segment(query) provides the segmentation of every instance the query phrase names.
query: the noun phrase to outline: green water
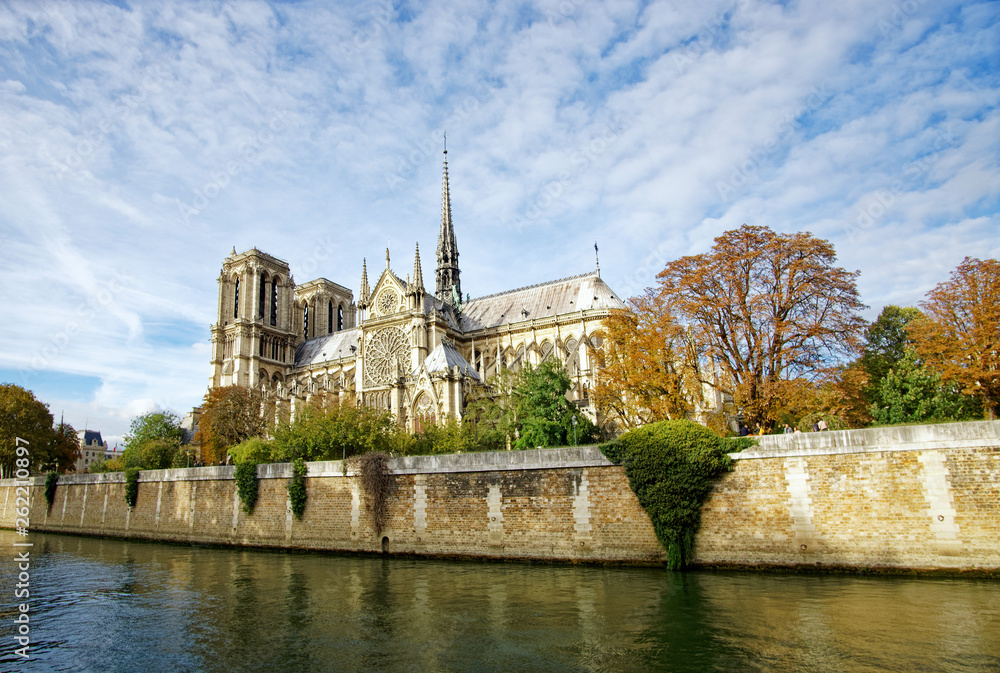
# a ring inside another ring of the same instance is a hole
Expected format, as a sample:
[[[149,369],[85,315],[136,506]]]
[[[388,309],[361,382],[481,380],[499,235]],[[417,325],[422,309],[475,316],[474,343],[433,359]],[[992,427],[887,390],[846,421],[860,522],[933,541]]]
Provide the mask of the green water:
[[[31,661],[15,656],[15,542],[25,539],[1,530],[0,671],[17,671],[629,671],[1000,671],[1000,582],[985,580],[888,578],[695,572],[682,574],[650,569],[476,563],[230,550],[40,534],[31,534]]]

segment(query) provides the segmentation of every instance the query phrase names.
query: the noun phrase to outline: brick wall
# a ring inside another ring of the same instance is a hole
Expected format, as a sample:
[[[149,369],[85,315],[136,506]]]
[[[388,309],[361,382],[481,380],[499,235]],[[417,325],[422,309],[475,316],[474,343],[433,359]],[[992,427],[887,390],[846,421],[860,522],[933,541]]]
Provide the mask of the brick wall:
[[[631,491],[623,468],[611,465],[594,447],[396,459],[390,463],[396,477],[386,529],[376,536],[357,477],[344,471],[341,461],[308,464],[306,511],[301,521],[293,518],[287,498],[288,465],[260,466],[260,497],[251,517],[241,511],[231,466],[142,472],[136,508],[126,507],[122,474],[62,476],[51,508],[46,508],[43,477],[33,478],[30,490],[30,525],[35,530],[202,543],[331,550],[396,553],[595,562],[659,563],[665,558],[648,518]],[[700,564],[773,565],[818,564],[857,567],[1000,569],[1000,422],[932,426],[925,432],[856,431],[764,438],[761,447],[738,457],[735,468],[718,482],[704,508],[694,559]],[[15,528],[17,487],[13,479],[0,482],[0,527]]]

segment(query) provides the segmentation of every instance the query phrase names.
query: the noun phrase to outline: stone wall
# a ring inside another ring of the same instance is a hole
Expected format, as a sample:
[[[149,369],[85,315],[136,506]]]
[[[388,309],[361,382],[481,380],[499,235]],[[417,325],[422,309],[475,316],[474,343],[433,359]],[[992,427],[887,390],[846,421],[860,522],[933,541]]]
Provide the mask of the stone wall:
[[[43,477],[32,478],[29,493],[31,530],[202,543],[305,549],[590,562],[659,563],[665,558],[649,519],[631,492],[623,468],[611,465],[595,447],[401,458],[389,463],[397,479],[386,529],[376,536],[358,478],[339,461],[308,464],[306,512],[300,521],[292,516],[286,490],[290,465],[260,466],[260,497],[252,516],[242,512],[230,466],[141,472],[137,507],[126,507],[122,474],[61,476],[52,508],[45,506]],[[704,508],[694,561],[706,565],[810,565],[901,568],[1000,569],[1000,421],[765,437],[757,449],[737,455],[734,469],[718,482]],[[15,528],[17,487],[13,479],[0,481],[0,527]]]

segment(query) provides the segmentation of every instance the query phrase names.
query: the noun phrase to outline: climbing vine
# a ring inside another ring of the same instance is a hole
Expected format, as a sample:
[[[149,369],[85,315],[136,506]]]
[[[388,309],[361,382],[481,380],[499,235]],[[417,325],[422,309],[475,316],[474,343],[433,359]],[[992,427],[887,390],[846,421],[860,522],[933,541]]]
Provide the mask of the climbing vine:
[[[135,507],[137,499],[139,485],[138,484],[140,469],[135,467],[131,467],[124,470],[125,484],[125,499],[127,504],[130,509]]]
[[[259,483],[257,473],[257,462],[244,462],[236,465],[234,475],[239,497],[243,505],[242,508],[245,513],[252,514],[255,505],[258,498],[259,488]]]
[[[297,458],[292,464],[292,478],[289,480],[287,488],[292,512],[297,519],[301,519],[304,512],[307,496],[305,481],[305,477],[307,472],[307,467],[303,459]]]
[[[371,452],[362,455],[358,460],[358,471],[360,472],[361,484],[366,496],[366,505],[372,516],[376,537],[380,536],[388,516],[388,499],[392,494],[395,483],[388,467],[388,454],[381,452]]]
[[[700,520],[701,506],[711,490],[713,481],[731,468],[731,460],[727,453],[741,450],[753,444],[751,439],[723,439],[707,428],[689,421],[676,420],[655,423],[632,430],[617,439],[602,445],[602,451],[613,462],[624,466],[632,489],[652,521],[657,536],[667,552],[667,566],[671,569],[682,569],[688,564]]]
[[[57,472],[49,472],[46,477],[44,494],[49,509],[50,511],[54,501],[59,475]]]

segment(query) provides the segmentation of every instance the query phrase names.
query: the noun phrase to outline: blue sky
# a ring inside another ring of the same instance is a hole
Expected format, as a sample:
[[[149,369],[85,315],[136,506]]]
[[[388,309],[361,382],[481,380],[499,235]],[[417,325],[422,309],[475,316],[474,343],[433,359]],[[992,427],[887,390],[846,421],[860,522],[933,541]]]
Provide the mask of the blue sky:
[[[209,374],[209,325],[215,320],[218,276],[225,255],[255,246],[289,262],[298,283],[322,276],[358,291],[362,257],[378,270],[388,245],[396,272],[410,273],[415,243],[422,245],[425,277],[431,274],[440,214],[441,137],[447,129],[453,210],[466,292],[479,296],[590,270],[597,240],[604,279],[623,297],[638,294],[672,259],[709,250],[714,237],[745,222],[787,232],[806,230],[833,243],[844,268],[861,271],[859,288],[873,318],[885,304],[914,305],[966,256],[997,257],[1000,250],[1000,50],[1000,4],[922,1],[611,3],[554,0],[547,2],[354,3],[302,2],[5,3],[0,8],[0,296],[6,317],[0,330],[0,379],[29,387],[69,422],[120,440],[133,416],[159,407],[183,414],[203,397]]]

